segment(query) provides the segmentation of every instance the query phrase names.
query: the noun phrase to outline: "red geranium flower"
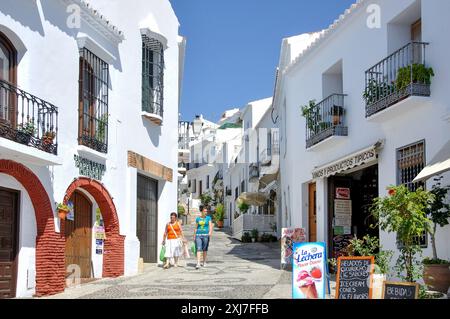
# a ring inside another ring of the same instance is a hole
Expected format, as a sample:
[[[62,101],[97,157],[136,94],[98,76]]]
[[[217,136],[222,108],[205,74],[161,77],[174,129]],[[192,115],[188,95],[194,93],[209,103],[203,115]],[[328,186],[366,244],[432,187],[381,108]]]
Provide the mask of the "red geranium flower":
[[[395,195],[396,191],[395,189],[389,189],[388,192],[389,196],[391,196]]]

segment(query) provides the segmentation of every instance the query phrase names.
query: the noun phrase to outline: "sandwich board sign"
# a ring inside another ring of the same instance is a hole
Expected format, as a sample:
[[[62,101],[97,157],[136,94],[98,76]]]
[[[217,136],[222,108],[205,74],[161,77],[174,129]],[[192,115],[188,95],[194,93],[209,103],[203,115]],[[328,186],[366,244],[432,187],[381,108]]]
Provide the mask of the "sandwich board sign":
[[[419,289],[419,284],[415,283],[395,282],[387,282],[385,281],[383,285],[382,299],[418,299]]]
[[[327,266],[326,249],[325,243],[319,242],[312,242],[310,243],[294,243],[293,248],[293,258],[292,262],[293,268],[292,288],[293,294],[293,299],[325,299],[326,295]]]
[[[339,257],[338,260],[336,280],[336,299],[372,299],[372,286],[374,266],[374,256],[368,256],[366,257]]]

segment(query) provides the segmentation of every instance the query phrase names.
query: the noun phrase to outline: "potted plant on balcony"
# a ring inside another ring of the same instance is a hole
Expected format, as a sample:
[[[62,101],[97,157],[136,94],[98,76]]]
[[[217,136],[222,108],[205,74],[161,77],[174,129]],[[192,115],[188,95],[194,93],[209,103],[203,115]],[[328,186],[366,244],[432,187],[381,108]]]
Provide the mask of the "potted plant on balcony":
[[[244,202],[242,202],[238,204],[238,207],[240,211],[242,214],[246,214],[249,209],[250,208],[248,204]]]
[[[255,229],[252,229],[251,233],[252,241],[253,243],[257,241],[258,240],[258,236],[259,232],[258,229],[254,228]]]
[[[321,121],[321,117],[319,113],[319,109],[317,105],[315,100],[310,100],[308,105],[302,106],[301,109],[302,116],[306,119],[306,123],[309,130],[315,133],[316,133],[318,123]]]
[[[410,66],[403,67],[398,69],[396,84],[396,88],[400,91],[406,89],[411,85],[417,83],[429,85],[431,84],[431,79],[434,75],[434,71],[432,67],[428,68],[423,64],[413,64],[412,67]]]
[[[216,207],[214,218],[216,222],[218,228],[223,228],[224,226],[224,208],[223,204],[219,203]]]
[[[37,130],[35,125],[33,121],[31,120],[30,120],[26,122],[19,125],[17,129],[17,139],[19,143],[26,145],[28,145],[30,141],[32,136],[35,135]]]
[[[50,149],[56,136],[56,133],[53,131],[46,131],[42,137],[42,141],[41,148],[42,150],[47,151]]]
[[[344,114],[345,110],[342,106],[334,105],[333,105],[330,110],[330,115],[332,116],[333,120],[333,125],[336,126],[342,124],[342,117]]]
[[[58,216],[61,220],[65,220],[70,210],[70,208],[66,205],[63,203],[58,203],[57,208]]]
[[[435,196],[434,201],[429,209],[426,211],[433,224],[429,232],[431,239],[433,255],[433,258],[425,258],[423,261],[424,267],[423,278],[426,285],[433,290],[438,291],[443,293],[447,293],[450,283],[450,262],[447,260],[438,259],[436,244],[436,232],[438,226],[443,227],[449,224],[450,212],[450,205],[446,199],[448,192],[449,194],[450,187],[442,187],[436,186],[430,192]]]
[[[422,235],[424,231],[430,230],[430,221],[425,213],[431,206],[434,200],[434,195],[420,188],[412,193],[405,185],[400,186],[392,186],[388,188],[388,196],[380,198],[376,198],[371,209],[372,214],[378,219],[378,224],[382,230],[396,233],[399,246],[400,254],[397,260],[396,268],[398,277],[402,278],[409,282],[414,282],[422,276],[419,269],[420,264],[417,260],[416,255],[421,252],[421,248],[416,239]]]

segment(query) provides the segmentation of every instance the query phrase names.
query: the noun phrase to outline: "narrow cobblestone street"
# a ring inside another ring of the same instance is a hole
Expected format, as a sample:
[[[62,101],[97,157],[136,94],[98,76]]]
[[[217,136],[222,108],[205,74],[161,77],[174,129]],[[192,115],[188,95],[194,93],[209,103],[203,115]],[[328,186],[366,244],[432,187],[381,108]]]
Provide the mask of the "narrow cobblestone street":
[[[244,244],[234,239],[225,231],[215,229],[210,245],[206,268],[195,269],[196,261],[193,257],[181,263],[186,266],[166,270],[155,264],[145,264],[143,273],[133,277],[112,279],[103,279],[77,287],[68,288],[64,293],[47,298],[80,298],[85,299],[108,298],[140,298],[144,299],[163,298],[194,299],[198,298],[239,299],[284,298],[291,298],[291,272],[280,270],[280,262],[279,243],[248,243]],[[193,226],[185,226],[185,233],[188,239],[192,241],[193,231]]]

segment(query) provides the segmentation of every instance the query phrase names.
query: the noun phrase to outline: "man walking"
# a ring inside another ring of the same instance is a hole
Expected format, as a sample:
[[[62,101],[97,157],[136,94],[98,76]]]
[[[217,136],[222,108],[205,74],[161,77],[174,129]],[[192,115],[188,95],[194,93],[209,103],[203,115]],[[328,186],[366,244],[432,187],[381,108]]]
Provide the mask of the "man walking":
[[[197,251],[197,262],[196,269],[199,269],[201,266],[206,267],[206,260],[209,243],[212,233],[213,228],[213,224],[210,216],[207,216],[207,210],[204,206],[201,209],[201,217],[196,217],[196,226],[194,230],[194,239]],[[201,265],[202,256],[203,258],[203,262]]]

